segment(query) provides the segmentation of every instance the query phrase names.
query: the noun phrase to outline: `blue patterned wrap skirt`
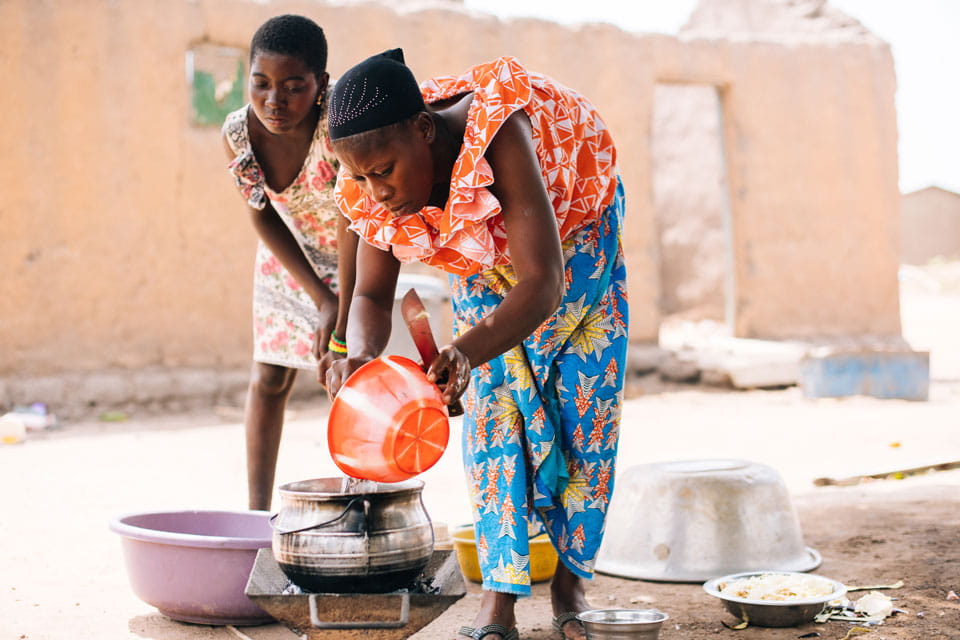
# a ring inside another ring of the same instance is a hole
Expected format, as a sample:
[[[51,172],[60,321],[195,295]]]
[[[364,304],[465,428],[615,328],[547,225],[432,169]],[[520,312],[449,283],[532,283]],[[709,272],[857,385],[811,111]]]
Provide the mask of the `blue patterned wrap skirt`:
[[[628,335],[628,311],[621,231],[624,212],[624,194],[619,180],[615,198],[599,218],[563,243],[566,289],[559,309],[520,345],[472,370],[463,425],[463,459],[473,511],[484,589],[526,596],[530,594],[529,537],[546,531],[565,566],[581,577],[590,578],[604,530],[606,512],[613,489]],[[496,308],[517,281],[510,265],[451,280],[456,333],[463,333]]]

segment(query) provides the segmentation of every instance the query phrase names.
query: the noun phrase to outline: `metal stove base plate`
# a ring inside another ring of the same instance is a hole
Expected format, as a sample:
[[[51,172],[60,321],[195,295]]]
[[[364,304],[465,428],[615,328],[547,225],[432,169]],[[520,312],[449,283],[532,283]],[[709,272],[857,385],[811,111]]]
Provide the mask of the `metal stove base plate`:
[[[267,548],[258,552],[245,592],[250,599],[281,623],[308,640],[348,640],[366,638],[373,640],[402,640],[427,625],[467,593],[455,554],[449,550],[435,550],[423,572],[412,582],[413,589],[374,594],[355,593],[347,594],[313,594],[300,592],[283,572],[275,560],[271,549]]]

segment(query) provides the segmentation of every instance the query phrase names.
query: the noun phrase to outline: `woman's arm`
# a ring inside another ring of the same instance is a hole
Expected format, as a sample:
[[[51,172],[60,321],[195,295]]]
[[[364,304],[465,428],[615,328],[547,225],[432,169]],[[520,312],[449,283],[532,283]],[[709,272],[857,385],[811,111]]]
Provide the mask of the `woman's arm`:
[[[469,370],[520,344],[557,310],[564,292],[564,263],[556,217],[541,174],[530,122],[523,110],[511,115],[500,128],[485,155],[494,173],[494,183],[489,189],[500,201],[511,260],[518,281],[494,311],[443,349],[426,374],[431,381],[447,381],[442,385],[444,400],[449,404],[462,395],[469,381]]]
[[[564,289],[564,267],[561,244],[555,214],[543,181],[528,118],[522,110],[509,117],[493,139],[485,156],[492,168],[495,182],[490,189],[501,204],[511,262],[517,276],[517,283],[493,312],[452,343],[468,358],[471,367],[475,367],[505,352],[525,339],[558,308]]]

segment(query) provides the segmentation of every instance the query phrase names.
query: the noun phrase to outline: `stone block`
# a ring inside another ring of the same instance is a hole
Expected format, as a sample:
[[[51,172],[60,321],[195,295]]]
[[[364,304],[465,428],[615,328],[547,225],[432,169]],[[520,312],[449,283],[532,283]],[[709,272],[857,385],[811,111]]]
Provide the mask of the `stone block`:
[[[249,385],[251,373],[249,368],[241,368],[239,369],[232,369],[222,370],[218,372],[218,380],[219,394],[222,396],[232,396],[238,394],[245,394]],[[298,375],[298,379],[310,373],[301,371]],[[315,377],[315,371],[312,375]]]
[[[678,382],[695,382],[699,379],[700,373],[700,368],[693,354],[687,354],[685,357],[683,354],[669,353],[659,365],[659,372],[662,378],[666,380]]]
[[[627,371],[632,374],[642,375],[657,370],[668,354],[667,351],[655,344],[643,343],[633,343],[628,346],[626,365],[627,363]]]
[[[62,376],[38,376],[34,377],[12,378],[7,379],[7,396],[11,407],[15,405],[28,405],[35,402],[41,402],[46,404],[51,412],[56,412],[61,407],[69,402],[70,390],[73,386],[68,379]]]
[[[69,404],[74,405],[95,406],[107,408],[127,405],[133,400],[133,383],[128,371],[107,371],[105,372],[85,372],[76,375],[76,385],[71,385]]]
[[[779,359],[741,354],[728,354],[710,358],[709,364],[701,362],[706,379],[726,379],[731,386],[740,389],[774,388],[796,385],[799,377],[799,357],[794,359]]]
[[[216,398],[219,384],[218,377],[215,371],[211,369],[178,368],[170,370],[172,381],[172,397],[184,400],[188,402],[192,400],[206,400],[212,404]]]
[[[797,384],[799,376],[799,363],[806,351],[806,346],[795,343],[716,336],[693,349],[702,372],[701,380],[707,383],[726,380],[729,385],[741,389],[785,387]]]
[[[806,397],[842,397],[856,395],[863,395],[887,399],[899,399],[925,401],[929,398],[929,352],[909,351],[848,351],[814,350],[800,363],[800,385]]]
[[[133,388],[133,400],[138,403],[148,403],[168,400],[173,394],[174,382],[170,370],[165,368],[149,368],[134,371],[131,376]]]

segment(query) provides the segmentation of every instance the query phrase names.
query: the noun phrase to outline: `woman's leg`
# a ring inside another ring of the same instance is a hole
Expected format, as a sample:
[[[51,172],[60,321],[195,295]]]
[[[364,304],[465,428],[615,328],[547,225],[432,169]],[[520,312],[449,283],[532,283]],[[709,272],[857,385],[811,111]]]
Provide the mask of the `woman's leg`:
[[[255,362],[252,369],[245,410],[245,422],[248,484],[248,507],[253,510],[269,510],[271,504],[274,478],[286,402],[296,377],[296,369],[264,363]]]
[[[479,629],[487,625],[494,624],[502,625],[508,631],[514,629],[516,625],[515,611],[516,595],[512,594],[492,591],[484,591],[479,612],[475,618],[473,625],[474,629]],[[489,633],[484,636],[489,640],[497,639],[498,635]]]
[[[555,618],[565,613],[578,613],[592,609],[586,600],[583,583],[583,579],[570,571],[562,562],[558,562],[557,569],[551,582],[551,600],[553,614]],[[563,637],[572,640],[584,640],[586,636],[582,623],[575,619],[571,619],[564,622],[560,630]]]

